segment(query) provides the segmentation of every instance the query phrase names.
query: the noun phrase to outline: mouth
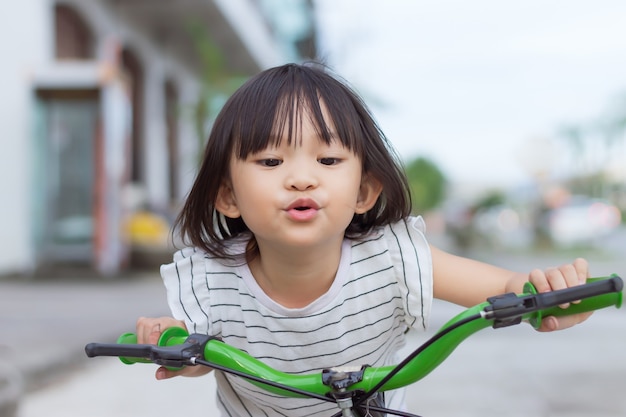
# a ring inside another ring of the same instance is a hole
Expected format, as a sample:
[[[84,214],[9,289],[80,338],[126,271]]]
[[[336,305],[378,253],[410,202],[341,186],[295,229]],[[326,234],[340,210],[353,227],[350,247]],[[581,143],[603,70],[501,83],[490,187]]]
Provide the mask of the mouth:
[[[308,221],[314,219],[319,209],[319,205],[314,201],[310,199],[298,199],[292,203],[288,206],[286,211],[293,220],[302,221]]]
[[[319,206],[314,200],[310,199],[298,199],[292,203],[287,207],[287,211],[291,211],[293,210],[297,211],[318,210]]]

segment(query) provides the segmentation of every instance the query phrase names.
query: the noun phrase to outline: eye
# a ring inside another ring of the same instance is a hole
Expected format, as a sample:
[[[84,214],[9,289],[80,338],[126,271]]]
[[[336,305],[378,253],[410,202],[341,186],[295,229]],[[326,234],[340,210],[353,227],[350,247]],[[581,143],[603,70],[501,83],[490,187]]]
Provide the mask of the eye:
[[[265,167],[275,167],[281,164],[282,162],[281,160],[273,158],[269,158],[265,159],[262,159],[257,161],[258,164]]]
[[[322,164],[323,165],[327,165],[329,166],[333,165],[337,165],[341,160],[339,158],[329,157],[326,157],[318,159],[318,162]]]

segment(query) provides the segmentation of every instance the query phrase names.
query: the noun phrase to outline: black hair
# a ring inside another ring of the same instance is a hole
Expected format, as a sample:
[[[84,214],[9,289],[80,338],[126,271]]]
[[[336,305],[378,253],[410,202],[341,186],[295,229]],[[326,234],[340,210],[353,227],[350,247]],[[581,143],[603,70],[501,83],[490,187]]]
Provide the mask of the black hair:
[[[175,227],[186,243],[199,248],[214,256],[224,258],[229,257],[229,241],[250,232],[242,218],[226,218],[216,210],[215,204],[221,185],[229,179],[230,157],[244,158],[271,145],[278,145],[286,129],[289,143],[297,140],[298,120],[306,111],[321,139],[326,143],[337,140],[361,159],[363,174],[372,177],[382,185],[382,192],[372,209],[363,214],[355,214],[345,233],[348,238],[360,238],[373,229],[400,220],[411,213],[410,191],[404,170],[395,152],[359,95],[343,80],[329,72],[328,68],[318,63],[296,64],[292,63],[268,69],[249,79],[229,98],[215,120],[204,151],[203,160],[193,186],[175,223]],[[320,102],[325,106],[336,135],[332,135],[331,130],[326,124]]]

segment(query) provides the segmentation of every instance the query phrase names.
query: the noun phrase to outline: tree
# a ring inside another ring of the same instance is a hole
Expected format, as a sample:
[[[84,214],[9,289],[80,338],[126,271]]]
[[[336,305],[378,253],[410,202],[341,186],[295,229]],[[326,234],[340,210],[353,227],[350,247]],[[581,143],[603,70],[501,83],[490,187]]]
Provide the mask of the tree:
[[[418,157],[407,164],[405,169],[412,195],[413,210],[417,213],[422,213],[436,208],[443,200],[445,196],[447,182],[445,176],[435,163],[428,159],[423,157]]]
[[[608,197],[610,186],[607,176],[607,168],[610,162],[623,148],[626,137],[626,95],[621,94],[611,104],[600,116],[597,121],[583,124],[572,124],[562,127],[558,132],[560,137],[564,139],[575,161],[579,166],[576,174],[571,180],[570,185],[575,192],[598,197]]]
[[[246,76],[235,74],[226,66],[224,53],[211,37],[204,25],[197,21],[191,21],[188,25],[188,31],[193,41],[197,53],[202,63],[201,73],[202,91],[193,107],[193,122],[198,141],[198,162],[202,160],[202,150],[214,119],[228,97],[246,81]]]

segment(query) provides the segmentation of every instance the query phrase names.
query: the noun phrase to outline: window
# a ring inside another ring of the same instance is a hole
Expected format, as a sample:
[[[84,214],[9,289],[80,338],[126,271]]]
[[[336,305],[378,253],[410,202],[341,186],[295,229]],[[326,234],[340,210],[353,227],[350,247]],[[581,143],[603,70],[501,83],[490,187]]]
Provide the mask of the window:
[[[94,59],[95,55],[94,50],[94,37],[89,27],[79,14],[73,8],[63,5],[55,5],[55,56],[57,60],[76,59]]]

